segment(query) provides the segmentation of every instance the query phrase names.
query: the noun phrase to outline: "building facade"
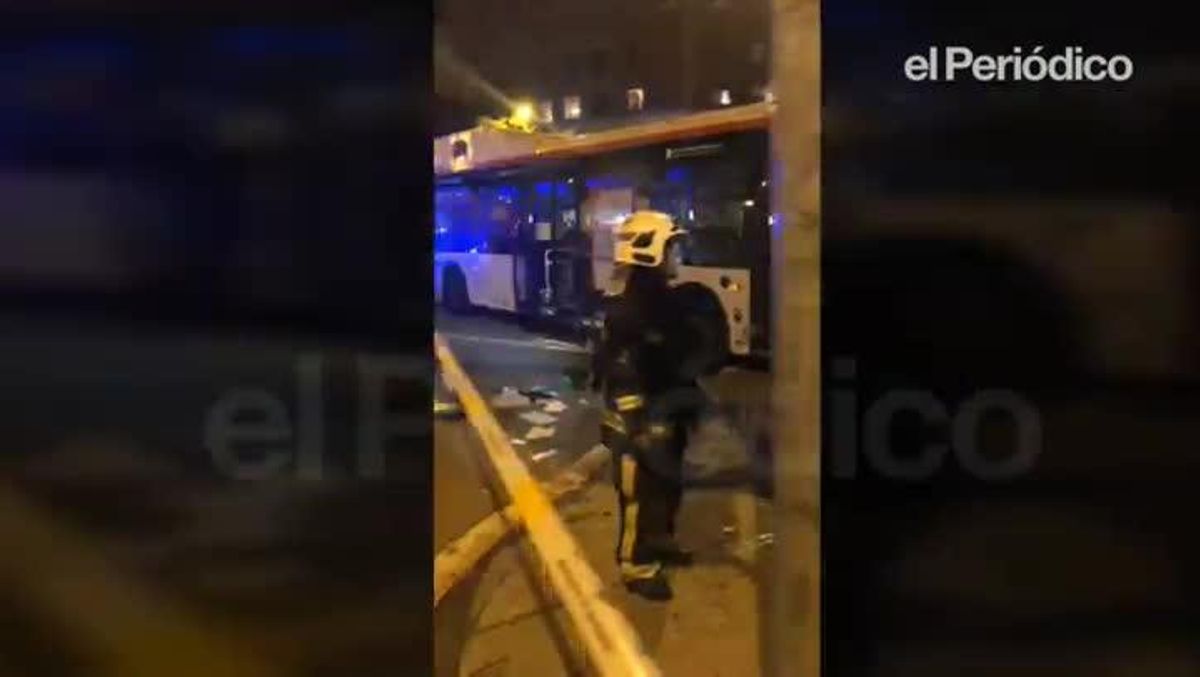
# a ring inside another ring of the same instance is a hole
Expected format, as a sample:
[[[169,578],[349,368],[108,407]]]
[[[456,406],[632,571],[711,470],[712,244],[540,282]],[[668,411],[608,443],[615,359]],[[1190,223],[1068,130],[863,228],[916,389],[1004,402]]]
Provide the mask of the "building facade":
[[[576,0],[439,0],[437,40],[440,48],[452,54],[453,68],[438,60],[439,134],[470,126],[476,116],[505,114],[505,99],[534,101],[540,117],[561,129],[587,128],[633,117],[651,116],[758,101],[766,97],[770,46],[767,0],[608,0],[602,3],[583,3]]]

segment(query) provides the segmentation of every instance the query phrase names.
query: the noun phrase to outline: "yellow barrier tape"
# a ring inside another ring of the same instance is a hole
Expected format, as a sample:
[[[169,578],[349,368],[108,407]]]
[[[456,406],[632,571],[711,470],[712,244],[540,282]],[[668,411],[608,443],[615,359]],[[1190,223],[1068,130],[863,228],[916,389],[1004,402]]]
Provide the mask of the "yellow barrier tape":
[[[546,568],[549,581],[581,639],[594,668],[605,677],[658,677],[661,672],[644,650],[639,637],[627,619],[605,598],[603,582],[587,562],[574,539],[538,484],[512,448],[507,435],[456,359],[443,337],[435,333],[435,351],[444,378],[460,399],[468,419],[479,435],[489,458],[527,529],[536,552]]]
[[[434,606],[490,552],[515,530],[523,527],[519,513],[514,505],[510,504],[481,520],[465,533],[438,553],[434,562]],[[543,487],[553,502],[562,501],[586,489],[597,472],[608,465],[611,453],[605,446],[597,445],[556,478]]]

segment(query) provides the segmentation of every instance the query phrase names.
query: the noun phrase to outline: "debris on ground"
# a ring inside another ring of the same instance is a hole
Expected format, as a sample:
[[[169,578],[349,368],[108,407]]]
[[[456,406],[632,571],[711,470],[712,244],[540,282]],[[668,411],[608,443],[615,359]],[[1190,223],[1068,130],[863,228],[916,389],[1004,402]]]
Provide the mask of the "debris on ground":
[[[540,461],[553,456],[558,453],[558,449],[550,449],[545,451],[535,454],[530,458],[535,462],[540,462]]]
[[[525,438],[528,441],[553,437],[556,430],[552,427],[535,426],[526,433]]]
[[[540,411],[531,411],[521,415],[520,418],[536,426],[546,426],[556,421],[556,418]]]
[[[757,540],[760,545],[764,545],[773,544],[774,540],[773,533],[763,533],[758,536]]]
[[[519,393],[535,401],[542,399],[556,399],[559,397],[558,393],[543,386],[536,386],[530,388],[520,389]]]
[[[567,405],[559,400],[550,400],[543,406],[542,411],[549,414],[554,414],[561,413],[567,409]]]
[[[494,409],[512,409],[528,407],[532,404],[531,399],[520,394],[516,389],[507,386],[502,388],[501,392],[492,398],[491,404]]]
[[[522,446],[526,445],[526,441],[522,439],[517,438],[513,438],[509,441],[515,445]]]
[[[723,526],[723,534],[728,535],[734,534],[736,530],[734,526],[730,525]]]

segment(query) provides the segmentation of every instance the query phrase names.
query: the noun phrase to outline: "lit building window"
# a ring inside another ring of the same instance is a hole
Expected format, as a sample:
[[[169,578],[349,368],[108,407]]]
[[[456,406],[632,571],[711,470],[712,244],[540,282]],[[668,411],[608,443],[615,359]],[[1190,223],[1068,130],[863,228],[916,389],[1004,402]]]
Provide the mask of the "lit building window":
[[[581,118],[582,114],[582,108],[580,96],[569,96],[564,98],[563,103],[563,115],[565,119],[572,120]]]
[[[639,111],[643,109],[645,100],[645,94],[643,89],[639,87],[640,88],[632,88],[627,90],[627,106],[630,111]]]
[[[731,104],[731,95],[729,89],[722,89],[717,92],[717,101],[719,105],[726,106]]]
[[[539,103],[538,110],[538,117],[541,122],[546,123],[550,123],[554,121],[554,106],[552,101],[543,101]]]

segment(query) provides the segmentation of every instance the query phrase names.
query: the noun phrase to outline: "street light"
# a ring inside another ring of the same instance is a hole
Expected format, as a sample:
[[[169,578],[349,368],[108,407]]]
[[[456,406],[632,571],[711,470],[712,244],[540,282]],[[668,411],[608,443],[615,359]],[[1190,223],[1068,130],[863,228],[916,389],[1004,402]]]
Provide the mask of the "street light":
[[[521,102],[514,106],[511,117],[514,122],[523,126],[531,124],[534,120],[535,114],[535,110],[531,102]]]

